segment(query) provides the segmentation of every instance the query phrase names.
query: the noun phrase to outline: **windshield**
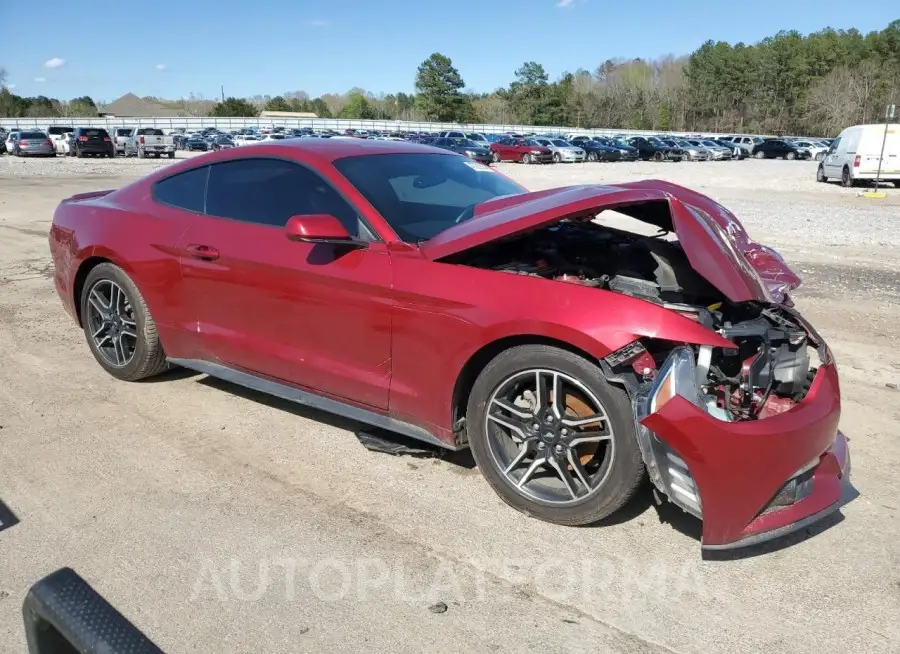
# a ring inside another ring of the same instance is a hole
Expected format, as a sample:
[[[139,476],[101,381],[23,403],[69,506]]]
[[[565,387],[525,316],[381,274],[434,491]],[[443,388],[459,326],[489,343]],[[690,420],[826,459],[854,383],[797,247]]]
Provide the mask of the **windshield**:
[[[24,132],[20,134],[19,138],[22,140],[47,139],[47,135],[41,132],[35,131],[30,132]]]
[[[708,146],[711,147],[716,147],[719,145],[713,141],[709,140],[703,140],[705,141],[701,141],[702,145]]]
[[[572,147],[571,144],[564,140],[559,139],[555,139],[550,142],[556,147]]]
[[[455,139],[455,145],[459,147],[481,147],[476,143],[469,139]]]
[[[497,197],[523,193],[527,190],[493,169],[459,156],[443,154],[387,154],[350,157],[334,161],[334,167],[360,191],[403,241],[419,242],[430,238],[460,222],[471,218],[476,205]]]
[[[482,142],[486,142],[486,138],[482,135],[477,133],[469,133],[468,135],[467,133],[467,138],[473,141]]]

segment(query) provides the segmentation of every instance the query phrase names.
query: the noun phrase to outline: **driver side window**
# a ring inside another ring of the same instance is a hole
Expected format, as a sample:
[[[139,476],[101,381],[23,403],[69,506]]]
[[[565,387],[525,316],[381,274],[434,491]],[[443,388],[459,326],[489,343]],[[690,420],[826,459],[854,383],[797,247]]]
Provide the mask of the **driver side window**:
[[[827,154],[832,154],[836,152],[839,146],[841,139],[839,136],[837,139],[835,139],[829,148],[827,152]]]

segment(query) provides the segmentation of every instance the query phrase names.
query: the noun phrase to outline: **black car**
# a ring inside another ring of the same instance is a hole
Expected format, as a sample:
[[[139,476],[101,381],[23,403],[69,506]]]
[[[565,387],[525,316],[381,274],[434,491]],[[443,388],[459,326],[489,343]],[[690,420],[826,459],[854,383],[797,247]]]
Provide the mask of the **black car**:
[[[772,138],[773,139],[766,139],[754,146],[750,155],[757,159],[776,158],[780,157],[789,160],[800,159],[811,159],[811,152],[807,149],[801,148],[790,142],[785,140]]]
[[[655,137],[647,137],[637,136],[628,140],[629,144],[638,150],[640,158],[644,160],[663,161],[667,160],[674,161],[680,161],[684,158],[685,154],[681,148],[669,146],[659,139]]]
[[[491,151],[482,147],[469,139],[459,138],[436,138],[429,145],[458,153],[481,163],[488,164],[492,161]]]
[[[626,161],[635,161],[639,159],[640,155],[638,149],[621,140],[612,138],[595,136],[591,139],[609,147],[618,149],[621,155],[621,160]]]
[[[69,156],[81,158],[85,156],[96,156],[113,158],[115,154],[115,147],[112,139],[106,129],[93,127],[76,127],[71,135]]]
[[[576,137],[569,141],[572,145],[580,147],[585,151],[585,156],[586,160],[595,162],[599,161],[606,162],[619,161],[623,158],[619,149],[608,146],[590,137],[583,136],[581,137]]]
[[[183,149],[187,151],[209,151],[209,142],[201,136],[195,135],[190,137],[183,142]]]

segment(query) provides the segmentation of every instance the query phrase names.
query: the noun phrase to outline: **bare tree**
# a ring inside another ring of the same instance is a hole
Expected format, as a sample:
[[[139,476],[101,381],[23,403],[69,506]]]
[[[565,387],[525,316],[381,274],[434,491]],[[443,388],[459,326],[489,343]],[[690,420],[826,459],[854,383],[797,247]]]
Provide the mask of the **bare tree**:
[[[203,116],[208,113],[209,103],[202,94],[196,94],[192,92],[188,94],[188,98],[182,100],[185,114],[192,117],[199,116]]]

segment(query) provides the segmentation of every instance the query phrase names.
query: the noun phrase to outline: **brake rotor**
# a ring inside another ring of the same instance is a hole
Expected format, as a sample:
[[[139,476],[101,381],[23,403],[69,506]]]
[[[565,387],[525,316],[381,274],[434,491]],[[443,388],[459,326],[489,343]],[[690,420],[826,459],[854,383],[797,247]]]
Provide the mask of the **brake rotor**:
[[[576,395],[567,392],[566,397],[566,414],[576,418],[584,418],[593,415],[594,412],[589,405]],[[581,464],[585,465],[592,460],[597,453],[600,444],[597,442],[589,442],[580,444],[576,448]],[[602,423],[602,419],[595,422],[580,425],[577,429],[581,430]]]

